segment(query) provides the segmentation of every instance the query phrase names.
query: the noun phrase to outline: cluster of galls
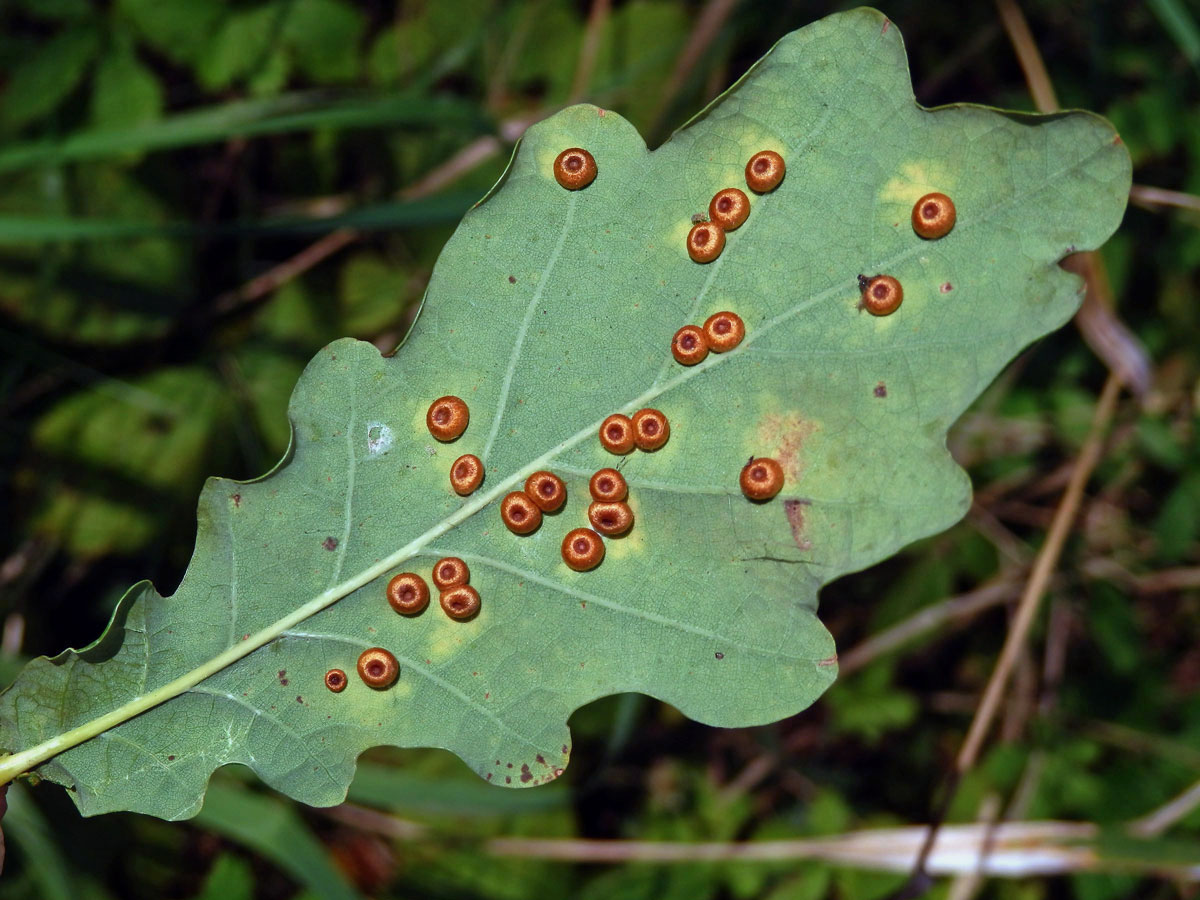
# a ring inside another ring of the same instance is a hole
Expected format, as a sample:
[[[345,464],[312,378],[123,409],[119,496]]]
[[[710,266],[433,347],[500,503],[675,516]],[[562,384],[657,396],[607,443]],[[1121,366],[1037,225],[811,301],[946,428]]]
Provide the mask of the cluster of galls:
[[[750,213],[750,201],[746,194],[738,188],[726,188],[717,192],[710,201],[708,221],[695,223],[687,235],[687,250],[692,260],[698,263],[708,263],[719,257],[725,246],[727,232],[735,230],[744,224]],[[785,162],[779,152],[764,150],[754,154],[746,164],[745,173],[746,185],[753,191],[760,194],[773,191],[783,179],[786,172]]]
[[[480,607],[480,595],[469,583],[470,573],[467,564],[458,557],[447,557],[438,561],[432,568],[432,580],[439,593],[440,606],[449,617],[459,620],[469,619],[477,613]],[[404,572],[394,576],[386,586],[387,601],[396,613],[407,616],[414,616],[423,612],[428,605],[431,593],[427,583],[418,573]],[[372,688],[382,689],[392,686],[399,674],[399,663],[394,654],[380,646],[364,650],[357,661],[357,671],[363,682]],[[329,690],[339,693],[347,687],[346,672],[335,668],[325,674],[325,684]]]
[[[605,558],[602,536],[618,536],[627,533],[635,521],[627,500],[627,482],[615,468],[600,468],[588,483],[592,499],[587,514],[591,528],[573,528],[564,538],[560,549],[564,562],[575,571],[592,570]],[[690,259],[702,264],[715,260],[725,248],[725,234],[742,226],[750,214],[750,199],[738,187],[719,190],[710,200],[708,220],[695,223],[686,238]],[[550,471],[537,471],[526,480],[523,490],[509,493],[500,503],[501,520],[513,534],[524,535],[538,530],[544,513],[556,512],[566,502],[566,485]],[[710,352],[721,353],[736,348],[745,336],[745,324],[735,312],[723,311],[711,315],[702,326],[685,325],[674,334],[671,347],[674,358],[685,367],[700,364]],[[604,449],[621,456],[636,448],[652,452],[666,444],[671,425],[662,411],[646,408],[629,417],[613,413],[600,425],[599,438]],[[434,566],[432,576],[443,611],[453,619],[466,620],[477,614],[482,600],[469,582],[469,570],[464,560],[447,556]],[[946,194],[935,192],[921,196],[912,208],[911,221],[915,234],[931,241],[946,236],[956,223],[956,207]],[[752,501],[768,501],[781,491],[785,474],[776,459],[752,457],[742,469],[738,480],[743,494]],[[469,409],[461,397],[443,396],[432,403],[425,418],[430,432],[438,441],[449,442],[463,435],[469,422]],[[387,601],[397,613],[411,617],[424,611],[430,601],[430,588],[419,574],[408,572],[396,575],[387,583]],[[598,171],[594,156],[583,148],[567,148],[554,159],[554,179],[566,190],[579,190],[593,183]],[[903,289],[897,278],[882,274],[871,277],[860,275],[861,307],[876,316],[894,313],[903,300]],[[787,171],[782,155],[765,149],[754,154],[744,167],[747,187],[760,194],[775,190]],[[393,653],[375,646],[361,653],[356,668],[364,683],[377,690],[391,686],[399,675],[399,664]],[[450,469],[451,488],[462,497],[471,494],[484,480],[484,466],[479,457],[468,453],[455,460]],[[345,671],[335,668],[324,675],[328,690],[339,694],[348,684]]]

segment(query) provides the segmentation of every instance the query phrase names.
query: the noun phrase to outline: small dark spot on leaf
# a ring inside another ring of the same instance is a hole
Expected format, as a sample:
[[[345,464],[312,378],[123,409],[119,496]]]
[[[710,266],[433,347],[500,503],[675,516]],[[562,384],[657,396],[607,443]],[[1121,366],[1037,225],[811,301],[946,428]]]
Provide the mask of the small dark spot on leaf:
[[[485,777],[486,779],[490,781],[493,777],[493,773],[487,773]]]
[[[508,763],[507,764],[507,768],[514,768],[514,764],[510,762]]]
[[[303,699],[301,695],[297,695],[296,699],[298,703],[303,703]]]
[[[569,746],[567,745],[562,745],[562,753],[564,754],[568,754],[569,752]]]
[[[177,758],[176,757],[175,755],[168,755],[167,758],[168,761],[173,761]]]
[[[505,780],[506,784],[511,784],[512,779],[511,778],[511,777],[506,776]]]
[[[886,398],[888,395],[886,386],[883,381],[879,381],[875,387],[873,392],[875,397],[880,398]]]
[[[533,777],[528,765],[529,764],[522,764],[520,779],[523,783],[528,783]]]
[[[231,495],[231,499],[236,507],[240,507],[240,503],[241,497],[240,493],[236,493]]]
[[[510,275],[508,278],[509,283],[514,284],[516,283],[516,279],[514,276]]]
[[[286,670],[282,669],[278,671],[278,677],[279,683],[283,686],[288,686],[288,680],[286,676]]]
[[[724,654],[721,652],[715,652],[714,656],[717,660],[721,660],[724,659]]]
[[[542,765],[546,765],[545,758],[540,754],[536,754],[536,762]]]
[[[490,696],[490,692],[485,692],[484,698],[489,700]],[[498,765],[499,761],[497,761]]]
[[[940,292],[944,294],[951,292],[953,290],[953,286],[951,282],[944,282],[940,287]]]
[[[327,536],[322,543],[322,547],[327,551],[332,551],[336,549],[339,543],[337,539],[331,536]]]

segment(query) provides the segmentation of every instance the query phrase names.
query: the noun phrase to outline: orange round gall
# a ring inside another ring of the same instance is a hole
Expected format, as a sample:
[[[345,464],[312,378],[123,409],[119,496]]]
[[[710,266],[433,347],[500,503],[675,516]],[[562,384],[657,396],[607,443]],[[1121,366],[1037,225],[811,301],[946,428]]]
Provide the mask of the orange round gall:
[[[593,474],[589,482],[589,490],[594,500],[604,502],[618,502],[624,500],[627,495],[627,484],[620,472],[612,468],[602,468]]]
[[[484,478],[484,467],[482,461],[476,456],[472,454],[465,454],[454,461],[450,469],[450,482],[453,490],[462,497],[468,495],[478,488]]]
[[[708,347],[714,352],[719,353],[725,352],[734,348],[741,342],[745,334],[745,326],[742,319],[735,313],[728,311],[720,311],[708,317],[703,326],[703,330]]]
[[[718,225],[727,232],[735,230],[745,222],[750,212],[750,202],[746,194],[738,188],[726,188],[716,193],[710,201],[709,210],[710,220]]]
[[[869,279],[862,293],[862,307],[875,316],[884,316],[889,315],[897,310],[903,301],[903,290],[899,281],[892,276],[884,275],[878,275]]]
[[[452,618],[459,620],[469,619],[478,613],[481,604],[480,595],[475,588],[464,584],[449,589],[440,593],[440,604],[444,612]]]
[[[922,196],[914,205],[911,216],[912,226],[915,232],[922,238],[931,240],[943,237],[953,229],[956,221],[956,210],[953,201],[944,193],[934,192]]]
[[[579,528],[569,531],[562,541],[561,552],[564,561],[572,570],[580,572],[587,571],[599,565],[606,552],[601,537],[589,528]]]
[[[592,154],[583,148],[568,148],[560,153],[555,160],[553,168],[555,179],[564,188],[568,190],[578,190],[588,186],[595,178],[598,171],[596,162]]]
[[[624,502],[605,502],[597,501],[590,504],[588,508],[588,518],[594,530],[605,536],[616,536],[626,533],[634,523],[634,515],[628,504]]]
[[[706,358],[709,352],[709,347],[702,329],[694,325],[685,325],[676,332],[672,340],[672,353],[675,359],[683,365],[689,366],[698,364]]]
[[[557,511],[566,501],[566,487],[561,478],[551,472],[542,470],[534,473],[525,481],[524,492],[543,512],[550,513]]]
[[[469,421],[469,411],[467,405],[461,398],[450,395],[436,399],[430,406],[426,416],[427,426],[431,434],[438,440],[444,442],[453,441],[465,431]]]
[[[363,651],[358,660],[357,668],[360,678],[370,687],[377,689],[387,688],[395,682],[399,673],[399,663],[393,654],[383,648],[375,647]]]
[[[637,411],[632,417],[635,445],[643,451],[653,451],[658,449],[666,443],[670,435],[670,427],[666,416],[660,410],[649,408]]]
[[[387,585],[386,593],[389,604],[398,613],[404,615],[415,615],[424,610],[428,604],[430,597],[428,585],[422,577],[415,573],[405,572],[394,576]]]
[[[722,252],[726,242],[724,230],[717,224],[710,222],[701,222],[694,225],[689,232],[687,238],[687,250],[692,260],[698,263],[707,263],[716,259]]]
[[[745,170],[745,176],[748,186],[757,193],[765,193],[774,190],[783,179],[786,172],[786,167],[783,157],[775,151],[763,150],[753,155],[747,163]]]
[[[455,557],[447,557],[437,561],[432,569],[432,580],[440,592],[469,582],[470,574],[467,564],[462,559]]]
[[[331,692],[340,693],[346,688],[348,681],[346,674],[342,669],[335,668],[327,671],[324,678],[325,685]]]
[[[511,492],[505,496],[501,502],[501,517],[506,527],[515,534],[522,535],[531,533],[539,527],[542,521],[542,511],[525,492]]]
[[[635,437],[633,424],[630,418],[621,414],[613,414],[606,418],[601,424],[599,431],[600,442],[605,449],[615,454],[622,455],[630,452],[635,445]]]
[[[749,499],[759,501],[769,500],[778,494],[784,484],[784,474],[781,466],[776,460],[769,458],[756,458],[749,461],[742,469],[739,480],[742,492]]]

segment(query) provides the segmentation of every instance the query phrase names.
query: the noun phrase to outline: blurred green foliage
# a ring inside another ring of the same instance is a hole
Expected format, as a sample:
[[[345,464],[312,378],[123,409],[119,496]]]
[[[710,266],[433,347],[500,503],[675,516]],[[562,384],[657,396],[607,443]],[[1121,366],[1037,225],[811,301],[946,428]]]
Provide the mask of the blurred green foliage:
[[[655,145],[737,77],[781,35],[842,6],[812,2],[771,3],[365,0],[11,0],[0,6],[0,578],[3,679],[26,657],[90,642],[126,586],[144,576],[170,591],[192,552],[195,497],[206,474],[253,478],[273,467],[288,447],[287,395],[308,357],[332,338],[353,334],[389,351],[403,339],[439,250],[460,213],[495,182],[523,125],[579,98],[617,109]],[[672,708],[627,696],[597,702],[574,716],[574,763],[557,785],[521,793],[489,788],[440,751],[368,753],[346,816],[294,807],[230,771],[218,776],[204,814],[183,826],[123,815],[83,822],[57,790],[10,789],[4,897],[663,897],[775,900],[882,897],[901,877],[809,862],[586,866],[481,853],[491,836],[592,837],[709,841],[811,836],[926,821],[1006,633],[1006,606],[995,605],[922,632],[845,676],[814,709],[770,727],[720,732],[683,720]],[[1196,439],[1200,334],[1200,212],[1135,205],[1103,254],[1119,315],[1150,353],[1154,384],[1142,400],[1125,399],[1041,620],[1009,694],[990,753],[964,781],[949,818],[972,822],[991,797],[1014,819],[1065,818],[1117,827],[1179,794],[1200,777],[1200,447]],[[1079,450],[1105,369],[1073,328],[1028,351],[959,423],[950,443],[977,485],[978,507],[961,526],[824,591],[821,612],[844,650],[1001,573],[1017,580],[1047,528],[1069,462]],[[1032,0],[1023,5],[1063,106],[1096,109],[1119,127],[1141,183],[1200,195],[1200,11],[1185,1]],[[1023,77],[991,4],[896,2],[885,10],[904,31],[920,103],[974,102],[1031,109]],[[1173,897],[1171,883],[1135,873],[987,883],[983,893],[1007,899]],[[1171,858],[1200,861],[1200,813],[1193,809],[1167,833]],[[1146,873],[1146,846],[1115,842],[1111,853]]]

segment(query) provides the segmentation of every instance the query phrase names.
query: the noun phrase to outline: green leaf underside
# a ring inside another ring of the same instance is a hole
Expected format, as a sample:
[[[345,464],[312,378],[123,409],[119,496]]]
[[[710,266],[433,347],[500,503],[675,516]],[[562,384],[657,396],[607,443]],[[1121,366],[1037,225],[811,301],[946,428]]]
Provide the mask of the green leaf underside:
[[[104,638],[83,652],[34,661],[0,703],[0,745],[22,751],[78,727],[77,737],[108,729],[44,762],[30,754],[13,759],[68,787],[84,814],[127,808],[175,819],[195,814],[214,767],[239,761],[297,800],[323,806],[343,799],[360,751],[377,744],[447,747],[495,785],[534,786],[560,774],[571,751],[566,719],[580,705],[613,692],[644,691],[713,726],[746,726],[774,721],[811,705],[837,672],[833,641],[815,616],[818,587],[955,522],[967,508],[970,484],[945,450],[946,429],[1019,349],[1065,322],[1080,303],[1080,282],[1055,266],[1067,251],[1097,247],[1118,225],[1129,183],[1129,158],[1107,122],[1084,113],[1034,119],[966,106],[928,111],[914,104],[900,35],[877,11],[836,14],[786,37],[730,92],[653,154],[626,120],[591,106],[572,107],[529,129],[498,189],[465,217],[437,264],[420,318],[394,358],[352,339],[332,343],[309,364],[292,397],[293,448],[285,464],[253,484],[212,478],[200,499],[197,550],[178,592],[164,600],[146,583],[129,592]],[[601,449],[595,431],[607,414],[657,406],[671,419],[672,437],[663,449],[621,459],[637,522],[594,572],[572,573],[558,550],[566,531],[586,525],[587,477],[618,460]],[[714,264],[689,261],[683,238],[716,189],[742,185],[746,158],[765,147],[783,153],[789,173],[774,193],[752,197],[753,211]],[[383,599],[386,580],[397,571],[427,571],[443,555],[465,558],[484,605],[474,621],[451,622],[436,605],[412,620],[395,615]],[[540,467],[568,481],[568,505],[531,536],[515,537],[501,525],[497,501]],[[673,332],[722,308],[740,313],[748,332],[738,349],[683,369],[668,352]],[[935,189],[955,199],[959,221],[951,235],[931,243],[915,237],[908,219],[915,198]],[[750,455],[779,458],[788,477],[780,498],[756,505],[740,496],[737,474]],[[447,393],[463,397],[472,409],[468,432],[448,446],[431,439],[423,420],[431,400]],[[903,282],[905,301],[897,313],[880,319],[858,310],[857,275],[884,272]],[[589,148],[599,165],[597,181],[580,192],[564,192],[551,177],[553,158],[568,146]],[[371,691],[353,675],[358,653],[378,644],[399,657],[402,675],[390,690]],[[447,486],[450,462],[468,451],[484,458],[488,476],[477,494],[459,499]],[[352,674],[346,692],[325,690],[322,674],[335,665]]]

